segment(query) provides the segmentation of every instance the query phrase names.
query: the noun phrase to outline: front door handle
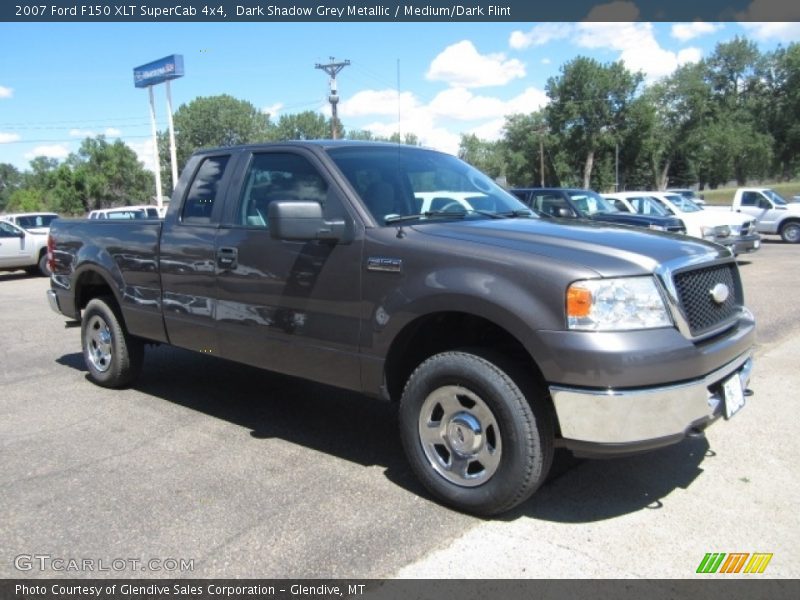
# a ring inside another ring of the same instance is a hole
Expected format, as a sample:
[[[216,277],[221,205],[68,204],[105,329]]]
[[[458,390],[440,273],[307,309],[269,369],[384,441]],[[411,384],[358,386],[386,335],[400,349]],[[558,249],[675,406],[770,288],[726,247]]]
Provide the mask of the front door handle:
[[[220,247],[217,251],[217,264],[220,269],[227,270],[233,270],[237,268],[238,264],[238,249],[231,247]]]

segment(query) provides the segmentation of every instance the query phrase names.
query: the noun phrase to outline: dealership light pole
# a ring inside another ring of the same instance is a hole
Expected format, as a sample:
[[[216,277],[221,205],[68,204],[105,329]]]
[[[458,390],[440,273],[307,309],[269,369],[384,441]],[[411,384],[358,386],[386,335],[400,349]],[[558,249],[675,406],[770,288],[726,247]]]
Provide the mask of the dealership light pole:
[[[178,182],[177,165],[170,82],[184,75],[183,56],[175,54],[134,68],[134,83],[137,88],[148,88],[155,165],[156,195],[157,205],[160,209],[163,205],[160,168],[160,157],[159,157],[153,86],[162,83],[166,83],[166,90],[171,164],[172,172],[172,190]]]

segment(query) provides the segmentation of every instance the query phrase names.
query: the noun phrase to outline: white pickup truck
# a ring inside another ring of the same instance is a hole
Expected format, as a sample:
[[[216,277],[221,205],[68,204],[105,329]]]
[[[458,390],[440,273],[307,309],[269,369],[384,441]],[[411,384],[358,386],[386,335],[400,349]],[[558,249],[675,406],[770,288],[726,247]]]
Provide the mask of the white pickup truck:
[[[783,241],[791,243],[800,243],[800,203],[789,203],[773,190],[769,188],[753,188],[737,188],[730,210],[752,216],[757,219],[757,229],[759,233],[774,234],[779,234]]]
[[[738,215],[731,212],[724,213],[707,211],[679,194],[653,191],[644,191],[640,192],[623,192],[603,195],[612,201],[619,209],[642,214],[663,214],[677,217],[684,223],[687,235],[711,241],[728,247],[734,255],[756,252],[760,247],[761,239],[756,232],[755,218],[744,215]]]
[[[49,277],[50,273],[47,262],[47,235],[33,233],[5,220],[0,220],[0,271],[10,271],[23,269],[30,274],[39,274]]]

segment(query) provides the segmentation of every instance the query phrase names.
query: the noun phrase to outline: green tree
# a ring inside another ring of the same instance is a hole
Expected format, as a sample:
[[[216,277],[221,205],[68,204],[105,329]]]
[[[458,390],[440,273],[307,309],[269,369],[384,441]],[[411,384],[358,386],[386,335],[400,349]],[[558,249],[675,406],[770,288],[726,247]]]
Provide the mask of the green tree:
[[[634,74],[625,68],[622,61],[604,65],[588,57],[579,57],[562,66],[560,76],[549,79],[545,88],[551,103],[546,108],[547,120],[551,131],[559,136],[567,151],[583,157],[582,178],[583,187],[590,187],[596,154],[602,148],[614,147],[614,142],[620,140],[620,133],[630,105],[643,78],[641,73]]]
[[[57,170],[52,188],[58,189],[57,200],[64,205],[63,210],[74,211],[79,198],[84,211],[108,207],[150,203],[154,190],[153,176],[138,159],[134,151],[120,140],[110,143],[102,135],[95,138],[86,138],[77,153],[71,154],[65,162],[70,171]]]
[[[493,142],[482,140],[474,134],[462,134],[460,139],[458,157],[495,179],[505,176],[505,170],[501,144],[498,142]]]
[[[0,212],[5,210],[12,193],[21,186],[23,179],[22,175],[18,169],[12,165],[7,163],[0,163]]]
[[[278,140],[298,140],[331,139],[331,123],[330,119],[326,119],[323,114],[312,111],[305,111],[300,113],[281,115],[274,129],[270,135],[271,139]]]
[[[259,142],[275,138],[269,115],[262,113],[252,103],[227,95],[199,97],[186,104],[181,105],[175,112],[173,119],[175,132],[178,169],[180,173],[191,154],[201,148],[220,147]],[[162,132],[159,136],[159,150],[163,176],[162,181],[166,187],[171,179],[168,136],[168,132]]]

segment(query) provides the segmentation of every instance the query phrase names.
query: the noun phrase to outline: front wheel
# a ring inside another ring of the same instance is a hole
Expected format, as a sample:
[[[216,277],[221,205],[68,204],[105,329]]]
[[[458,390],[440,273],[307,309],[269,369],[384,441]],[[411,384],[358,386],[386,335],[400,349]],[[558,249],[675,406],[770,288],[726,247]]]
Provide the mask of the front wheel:
[[[781,227],[780,234],[783,241],[789,243],[800,243],[800,222],[791,221],[785,224]]]
[[[504,361],[470,351],[453,351],[435,355],[421,364],[410,377],[401,400],[399,418],[403,445],[413,471],[429,491],[444,502],[460,510],[479,515],[490,515],[507,511],[527,499],[546,478],[553,455],[553,428],[544,395],[536,384],[524,375],[511,375],[514,369],[502,367]]]
[[[116,305],[111,297],[93,298],[87,305],[82,315],[81,336],[84,359],[91,379],[100,386],[112,388],[120,388],[129,385],[140,373],[143,361],[144,346],[141,340],[128,333],[121,318],[114,309]]]

